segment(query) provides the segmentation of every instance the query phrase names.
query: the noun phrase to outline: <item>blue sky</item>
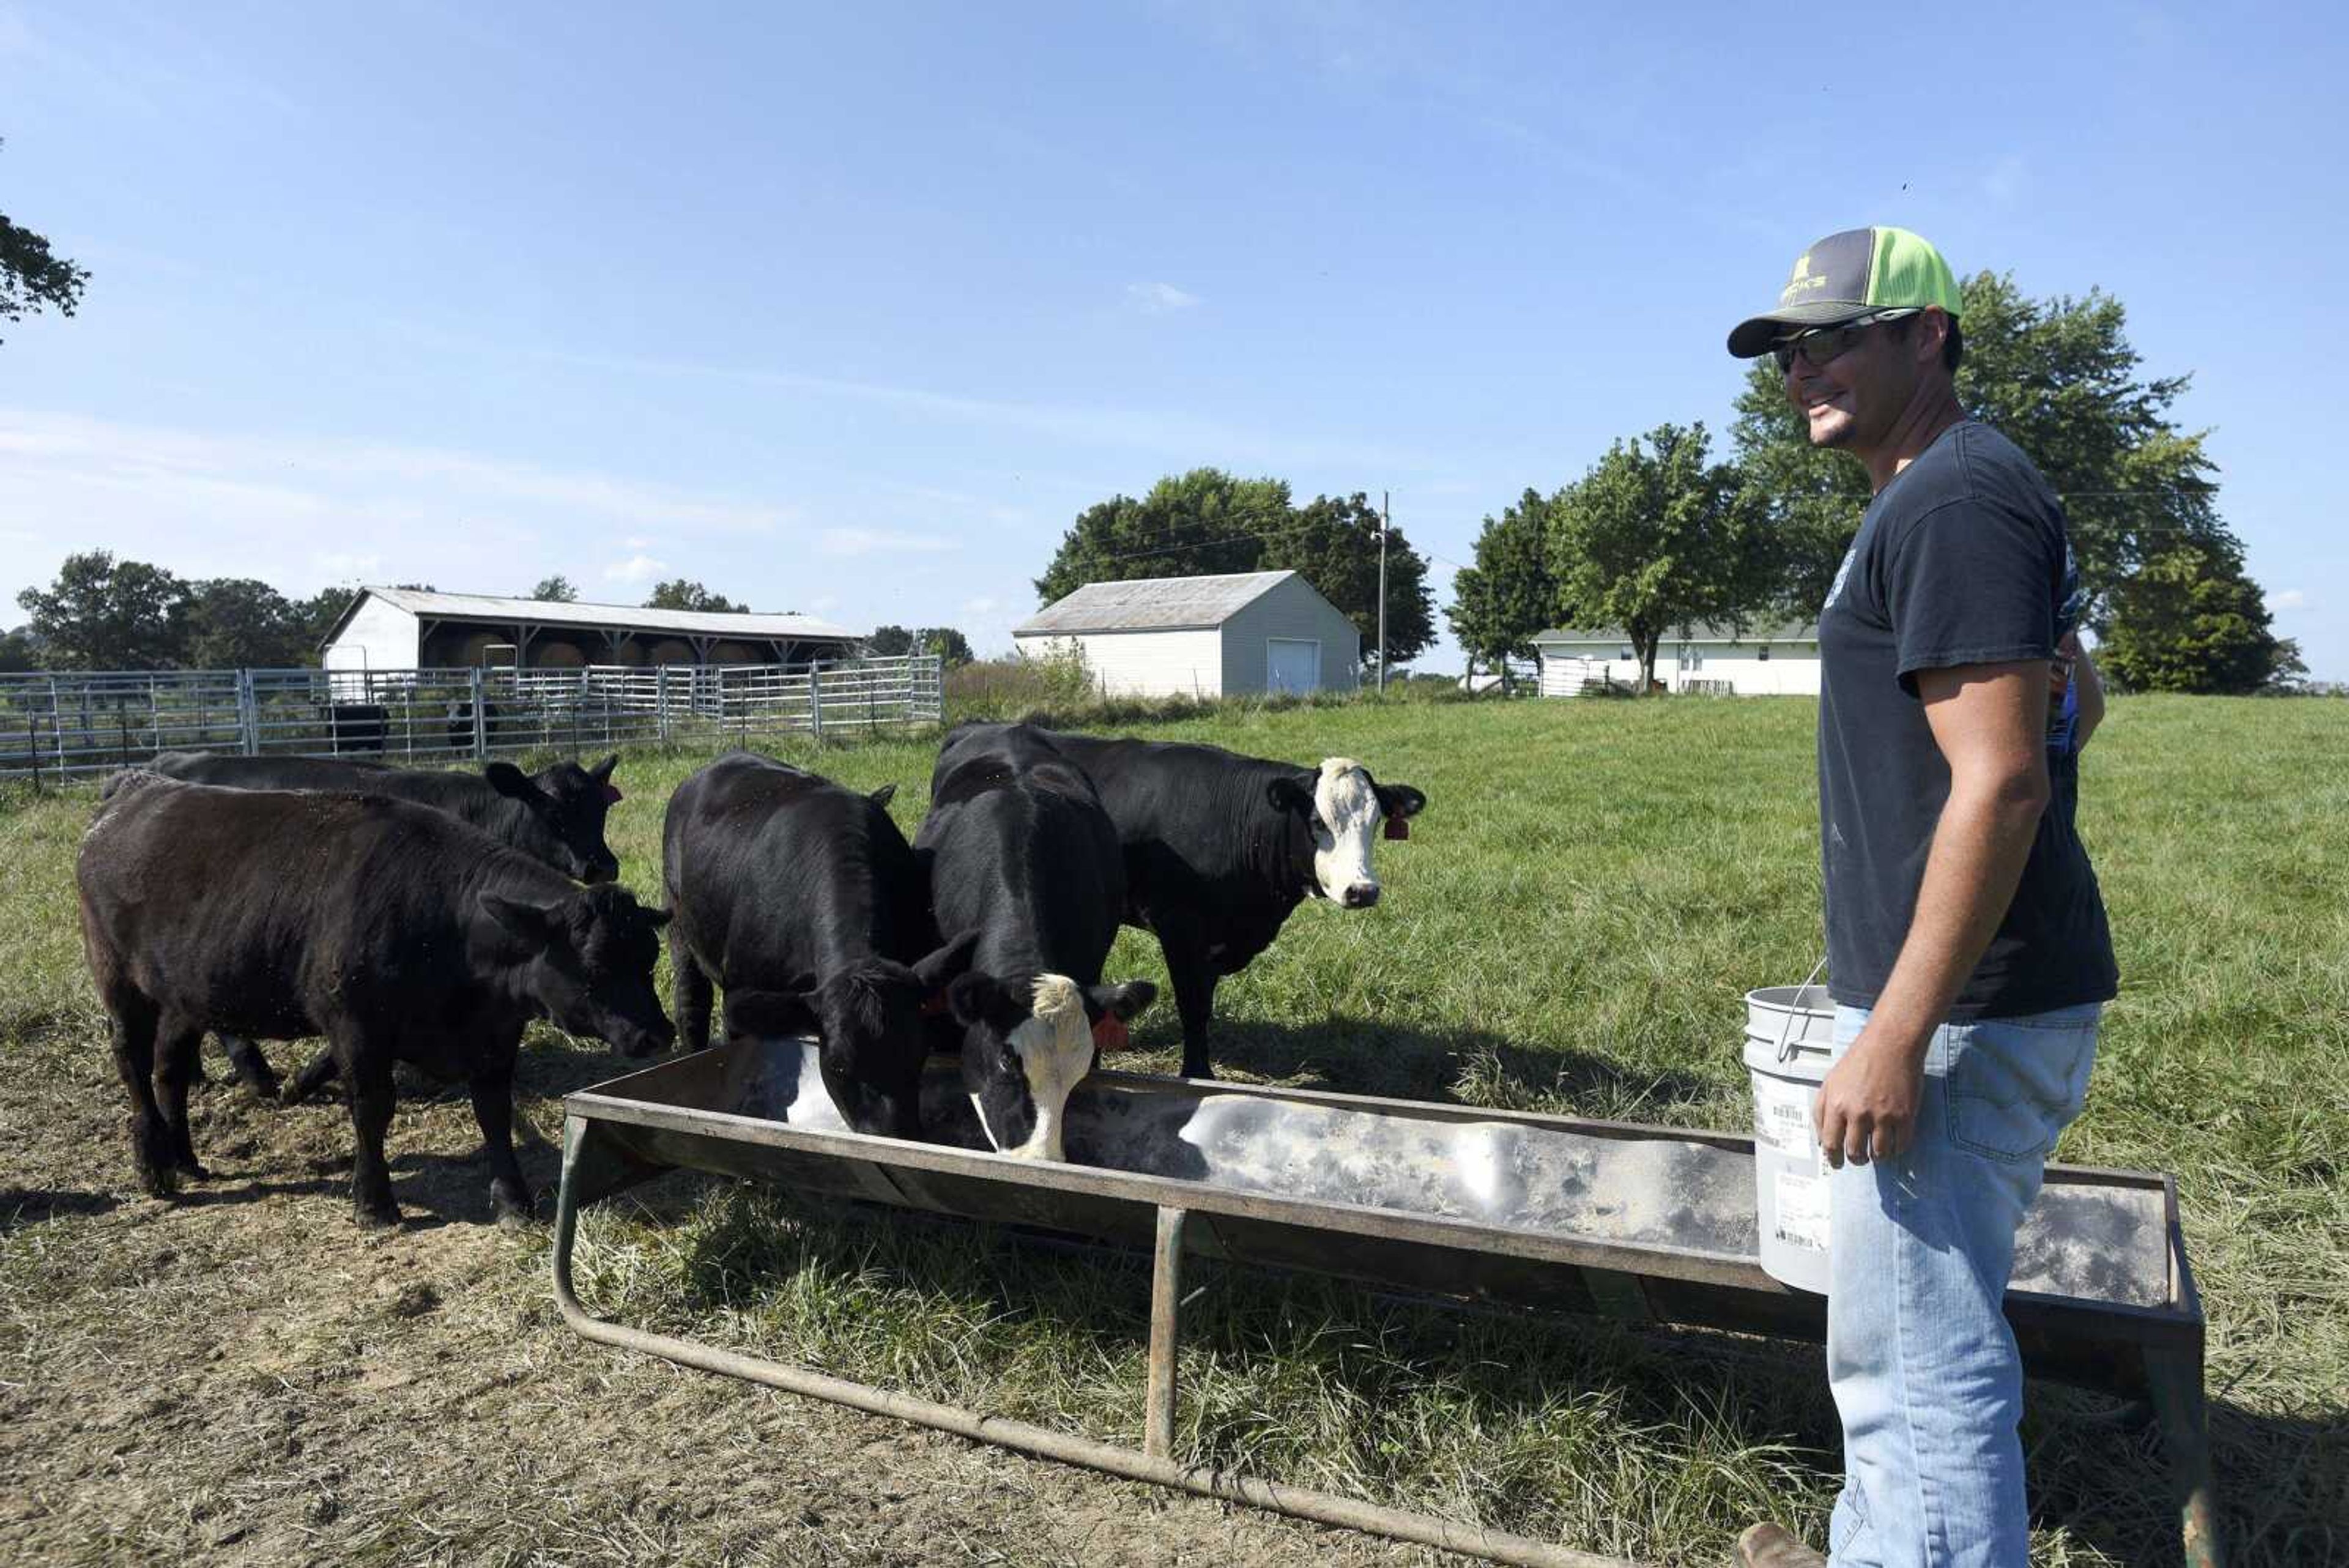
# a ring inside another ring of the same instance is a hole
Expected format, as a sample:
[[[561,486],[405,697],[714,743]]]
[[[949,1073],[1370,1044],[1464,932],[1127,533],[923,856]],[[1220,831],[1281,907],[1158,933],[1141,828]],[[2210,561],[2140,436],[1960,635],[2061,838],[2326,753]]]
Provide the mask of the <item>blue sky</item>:
[[[2115,293],[2150,373],[2195,375],[2177,411],[2222,464],[2222,506],[2277,617],[2319,677],[2349,680],[2349,553],[2321,456],[2335,435],[2349,26],[2332,7],[1974,6],[1808,22],[1789,7],[1183,4],[1114,5],[123,5],[0,4],[0,207],[93,271],[81,315],[20,321],[0,345],[0,621],[72,551],[103,546],[193,576],[254,575],[303,593],[333,582],[428,580],[447,590],[517,593],[560,571],[593,599],[637,602],[655,576],[689,576],[735,597],[855,625],[951,623],[1000,650],[1065,527],[1085,504],[1199,463],[1288,478],[1299,493],[1392,490],[1396,521],[1436,559],[1439,604],[1486,514],[1578,476],[1617,437],[1692,419],[1723,431],[1740,379],[1721,341],[1815,236],[1876,221],[1931,236],[1961,271],[2008,270],[2029,294]],[[1458,669],[1448,641],[1422,668]]]

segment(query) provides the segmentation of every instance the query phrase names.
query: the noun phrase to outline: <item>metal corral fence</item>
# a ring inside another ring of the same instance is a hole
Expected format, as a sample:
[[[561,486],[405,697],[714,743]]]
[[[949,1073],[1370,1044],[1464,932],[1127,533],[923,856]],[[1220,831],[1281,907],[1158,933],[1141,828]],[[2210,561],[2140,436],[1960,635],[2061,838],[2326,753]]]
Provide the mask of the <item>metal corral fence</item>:
[[[452,669],[394,670],[255,670],[0,674],[0,777],[41,780],[106,772],[175,750],[433,762],[546,749],[574,751],[627,743],[715,742],[765,734],[843,732],[937,722],[942,712],[940,660],[933,655],[779,665],[590,667],[573,670]]]

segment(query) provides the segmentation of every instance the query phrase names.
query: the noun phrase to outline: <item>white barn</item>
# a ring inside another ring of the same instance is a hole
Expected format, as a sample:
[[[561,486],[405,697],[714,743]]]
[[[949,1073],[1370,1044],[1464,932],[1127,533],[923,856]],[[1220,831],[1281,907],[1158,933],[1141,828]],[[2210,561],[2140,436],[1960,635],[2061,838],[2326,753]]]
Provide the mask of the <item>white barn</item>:
[[[1361,639],[1350,620],[1297,572],[1281,571],[1091,583],[1055,601],[1013,629],[1016,648],[1030,657],[1049,657],[1075,648],[1092,676],[1106,695],[1193,695],[1204,697],[1275,692],[1354,691],[1359,686]]]
[[[852,656],[860,634],[815,618],[798,615],[667,610],[371,587],[361,588],[334,623],[322,645],[322,665],[330,671],[471,667],[483,663],[485,650],[512,649],[496,660],[534,669],[575,669],[585,665],[629,666],[792,663]]]
[[[1668,630],[1659,642],[1654,674],[1658,682],[1673,692],[1712,692],[1738,695],[1788,694],[1818,695],[1819,652],[1816,624],[1761,626],[1738,635],[1729,628],[1698,624],[1684,637]],[[1619,628],[1583,629],[1552,628],[1533,639],[1540,660],[1539,687],[1541,696],[1573,696],[1603,684],[1636,691],[1640,670],[1629,636]]]

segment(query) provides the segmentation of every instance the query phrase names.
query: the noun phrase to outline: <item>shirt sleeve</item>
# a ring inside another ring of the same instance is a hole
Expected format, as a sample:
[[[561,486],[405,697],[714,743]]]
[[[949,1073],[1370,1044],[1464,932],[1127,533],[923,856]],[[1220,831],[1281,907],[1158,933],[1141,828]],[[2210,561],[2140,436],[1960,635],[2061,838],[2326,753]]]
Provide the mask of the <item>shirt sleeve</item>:
[[[1899,683],[1913,696],[1917,670],[2054,658],[2063,547],[2040,521],[1996,501],[1969,497],[1950,501],[1920,517],[1895,547],[1885,583],[1887,612],[1894,633]]]

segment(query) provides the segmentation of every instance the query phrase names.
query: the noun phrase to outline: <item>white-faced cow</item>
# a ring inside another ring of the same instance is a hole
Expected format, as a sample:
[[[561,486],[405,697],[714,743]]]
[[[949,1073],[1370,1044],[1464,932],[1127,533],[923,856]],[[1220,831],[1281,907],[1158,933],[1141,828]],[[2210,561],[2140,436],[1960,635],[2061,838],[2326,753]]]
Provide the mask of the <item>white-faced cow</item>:
[[[941,756],[933,776],[931,810],[916,839],[916,852],[926,862],[935,919],[941,930],[979,932],[972,969],[947,987],[947,1004],[958,1032],[964,1084],[989,1141],[1001,1152],[1029,1158],[1061,1158],[1065,1099],[1095,1060],[1097,1027],[1106,1041],[1156,995],[1149,982],[1100,983],[1125,898],[1115,830],[1085,774],[1034,731],[999,730],[984,745],[974,741]]]
[[[616,753],[590,767],[566,761],[528,776],[508,762],[492,762],[478,773],[402,768],[318,758],[165,752],[146,766],[174,779],[222,787],[243,789],[351,791],[406,800],[442,810],[569,877],[592,884],[616,880],[619,866],[605,839],[607,813],[622,795],[610,781],[618,760]],[[278,1078],[256,1045],[233,1034],[221,1039],[237,1077],[264,1098],[280,1095]],[[288,1099],[301,1099],[334,1078],[335,1058],[330,1052],[316,1056],[297,1075]]]
[[[1378,836],[1407,837],[1407,822],[1425,806],[1425,795],[1409,785],[1379,784],[1360,762],[1334,756],[1311,768],[1238,754],[1212,746],[1037,732],[1088,774],[1119,836],[1125,875],[1124,920],[1158,936],[1185,1031],[1182,1074],[1194,1078],[1211,1075],[1208,1040],[1216,984],[1266,950],[1297,905],[1315,897],[1344,909],[1367,909],[1381,898],[1371,853]],[[941,764],[965,746],[992,747],[1008,726],[968,726],[950,734]]]
[[[375,795],[221,790],[141,772],[121,776],[85,836],[76,864],[86,950],[131,1109],[130,1134],[137,1173],[149,1192],[169,1196],[180,1177],[202,1178],[186,1122],[190,1064],[207,1028],[267,1039],[324,1034],[348,1084],[357,1143],[352,1191],[363,1224],[398,1220],[382,1142],[392,1114],[395,1060],[468,1083],[491,1166],[492,1200],[502,1212],[527,1213],[533,1198],[511,1147],[512,1090],[518,1045],[526,1023],[541,1014],[637,1056],[665,1048],[675,1037],[654,988],[660,917],[616,887],[583,888],[440,811]]]
[[[752,1037],[812,1032],[819,1035],[821,1073],[833,1103],[857,1131],[912,1138],[923,1137],[918,1090],[930,1041],[922,1009],[968,965],[978,935],[936,945],[923,869],[885,807],[895,785],[864,795],[789,764],[746,753],[724,756],[682,782],[667,802],[663,837],[663,877],[677,1020],[682,1048],[698,1051],[707,1044],[713,981],[723,988],[727,1033]]]

